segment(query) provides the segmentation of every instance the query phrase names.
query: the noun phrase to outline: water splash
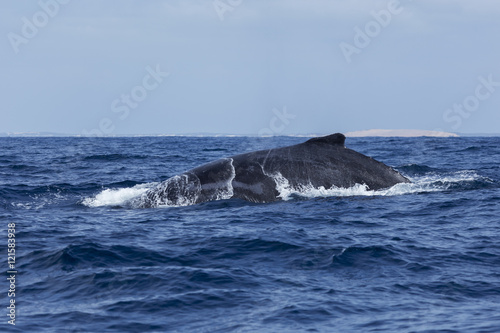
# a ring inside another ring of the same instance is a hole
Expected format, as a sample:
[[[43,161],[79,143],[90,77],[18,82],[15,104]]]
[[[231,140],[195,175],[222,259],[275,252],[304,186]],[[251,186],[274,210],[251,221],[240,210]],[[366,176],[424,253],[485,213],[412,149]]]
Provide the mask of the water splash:
[[[374,191],[369,189],[366,184],[356,184],[349,188],[333,187],[329,188],[321,187],[315,187],[310,184],[304,184],[297,186],[291,186],[289,180],[279,173],[268,175],[274,179],[279,196],[283,200],[287,201],[299,197],[304,198],[339,197],[372,196],[394,196],[418,193],[426,193],[453,190],[470,190],[487,186],[493,183],[491,179],[482,176],[472,169],[453,172],[442,173],[432,172],[410,177],[411,183],[400,183],[389,188]],[[147,190],[163,185],[168,186],[169,182],[162,183],[151,183],[136,185],[130,188],[112,189],[106,189],[92,197],[86,198],[81,202],[86,206],[91,207],[114,206],[123,206],[135,208],[144,207],[144,202]],[[174,201],[163,198],[153,202],[152,207],[178,207],[196,204],[197,197],[181,191]],[[234,194],[232,183],[235,176],[235,169],[230,160],[231,171],[230,176],[211,196],[210,200],[224,200],[232,198]],[[185,186],[189,186],[187,177],[176,176],[171,178],[172,181],[183,181]]]
[[[297,197],[311,198],[324,197],[341,197],[364,196],[392,196],[419,193],[436,192],[450,190],[462,190],[478,188],[494,182],[490,179],[479,175],[473,170],[460,171],[442,174],[432,173],[419,176],[410,177],[411,183],[400,183],[386,189],[374,190],[370,190],[366,184],[357,184],[348,188],[336,187],[326,188],[321,186],[317,188],[310,184],[302,185],[294,187],[290,186],[289,181],[280,174],[273,175],[276,184],[276,188],[279,193],[279,197],[285,200],[290,200]]]
[[[148,183],[146,184],[140,184],[129,188],[113,189],[106,189],[102,191],[93,197],[85,198],[82,202],[83,205],[90,207],[115,206],[125,206],[149,190],[149,189],[158,184],[159,183]]]
[[[234,161],[231,157],[226,160],[230,163],[228,163],[230,174],[228,178],[222,185],[220,189],[216,191],[214,200],[223,200],[232,198],[234,194],[233,181],[236,175],[236,173],[235,168],[233,163]]]

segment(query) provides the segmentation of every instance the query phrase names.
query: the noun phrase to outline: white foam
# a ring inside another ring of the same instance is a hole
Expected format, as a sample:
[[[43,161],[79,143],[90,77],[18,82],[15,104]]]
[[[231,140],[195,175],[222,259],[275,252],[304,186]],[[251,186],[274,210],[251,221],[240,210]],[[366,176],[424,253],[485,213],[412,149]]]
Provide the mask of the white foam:
[[[201,190],[201,186],[197,177],[195,182],[191,181],[191,185],[188,174],[175,175],[159,185],[155,190],[157,192],[148,198],[145,194],[136,202],[136,206],[143,207],[144,202],[151,201],[149,206],[154,207],[162,208],[169,207],[179,207],[192,205],[196,203]],[[173,187],[178,190],[178,195],[173,202],[167,196],[163,196],[169,187]]]
[[[188,174],[177,175],[160,184],[157,189],[152,190],[156,193],[141,196],[138,200],[133,203],[133,206],[143,207],[145,202],[148,202],[147,206],[160,208],[171,207],[179,207],[192,205],[198,202],[200,195],[204,195],[207,201],[223,200],[233,198],[234,192],[233,181],[236,175],[236,172],[234,167],[232,158],[225,159],[228,169],[223,170],[228,172],[227,178],[221,180],[215,183],[201,184],[197,176],[190,173],[191,179]],[[173,194],[174,200],[169,199],[169,195],[165,195],[169,189],[173,189]]]
[[[289,181],[280,173],[279,172],[273,175],[268,175],[268,176],[273,178],[276,184],[276,188],[279,194],[278,196],[282,199],[285,200],[291,195],[292,195],[294,191],[290,185]]]
[[[416,193],[420,193],[444,191],[457,184],[482,180],[489,180],[479,176],[475,171],[465,170],[444,175],[436,174],[430,174],[423,176],[410,178],[411,183],[400,183],[386,189],[376,190],[369,190],[367,185],[363,184],[356,184],[350,188],[334,187],[329,188],[321,187],[315,188],[310,184],[294,187],[290,186],[289,181],[279,173],[271,176],[275,180],[276,188],[279,193],[279,197],[284,200],[290,200],[297,196],[309,198],[324,197],[340,197],[363,196],[392,196]]]
[[[356,184],[349,188],[334,187],[328,188],[323,187],[315,188],[311,184],[307,184],[296,187],[292,187],[287,179],[279,173],[268,175],[274,179],[279,196],[283,200],[290,200],[297,196],[309,198],[326,197],[382,196],[395,196],[408,194],[445,191],[458,184],[477,181],[492,181],[487,178],[478,175],[475,171],[469,170],[460,171],[442,174],[432,173],[421,176],[410,177],[411,183],[403,183],[397,184],[389,188],[375,191],[369,190],[367,185],[363,184]],[[88,207],[115,206],[121,206],[141,202],[141,196],[159,183],[147,183],[128,188],[114,189],[106,189],[92,197],[86,198],[81,202]],[[231,162],[232,172],[231,176],[228,181],[217,194],[214,200],[230,199],[233,195],[233,189],[232,182],[235,176],[233,164]],[[196,197],[191,197],[185,196],[180,198],[175,202],[169,202],[165,203],[163,199],[153,206],[160,207],[175,207],[193,205],[196,201]]]
[[[130,188],[112,189],[106,189],[102,191],[93,197],[86,198],[81,202],[86,206],[90,207],[113,206],[118,206],[125,205],[132,200],[140,196],[157,183],[150,183],[144,184],[136,185]]]

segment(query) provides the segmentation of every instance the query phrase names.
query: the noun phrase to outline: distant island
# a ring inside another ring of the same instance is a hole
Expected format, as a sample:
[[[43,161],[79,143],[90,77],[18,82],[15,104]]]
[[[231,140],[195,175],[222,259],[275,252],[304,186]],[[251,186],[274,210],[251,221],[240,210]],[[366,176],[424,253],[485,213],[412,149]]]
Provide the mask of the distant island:
[[[371,129],[369,130],[357,131],[345,133],[346,137],[421,137],[425,136],[430,137],[458,137],[460,136],[454,133],[437,131],[426,130],[404,129]]]

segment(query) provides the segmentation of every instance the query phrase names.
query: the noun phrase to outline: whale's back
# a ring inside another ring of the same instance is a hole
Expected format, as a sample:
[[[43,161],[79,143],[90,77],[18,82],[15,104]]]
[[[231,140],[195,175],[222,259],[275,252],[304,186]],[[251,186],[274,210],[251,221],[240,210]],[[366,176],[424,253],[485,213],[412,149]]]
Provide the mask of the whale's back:
[[[293,187],[309,186],[331,188],[331,186],[348,188],[358,184],[366,184],[371,191],[389,187],[402,182],[410,181],[390,167],[369,157],[350,149],[344,147],[345,137],[341,134],[334,134],[329,136],[311,139],[303,143],[292,146],[255,152],[239,155],[233,157],[235,168],[237,170],[235,180],[239,180],[238,174],[243,174],[248,182],[250,174],[254,175],[260,167],[262,174],[271,177],[281,176]]]
[[[190,203],[197,203],[214,200],[233,198],[238,198],[254,202],[272,202],[280,199],[278,187],[285,184],[291,188],[299,190],[306,187],[327,188],[337,187],[342,188],[348,188],[358,184],[366,185],[370,191],[390,187],[398,183],[410,182],[406,178],[390,167],[369,157],[345,147],[345,135],[337,133],[328,136],[313,138],[303,143],[286,147],[257,151],[238,155],[218,160],[198,167],[188,171],[181,175],[173,177],[147,192],[144,196],[147,202],[154,202],[162,204],[178,204],[187,198]]]

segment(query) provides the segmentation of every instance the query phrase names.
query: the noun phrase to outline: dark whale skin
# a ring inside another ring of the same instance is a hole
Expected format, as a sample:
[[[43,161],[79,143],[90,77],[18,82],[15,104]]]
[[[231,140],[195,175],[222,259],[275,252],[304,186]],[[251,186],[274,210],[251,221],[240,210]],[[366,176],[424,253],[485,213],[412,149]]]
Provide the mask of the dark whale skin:
[[[270,202],[281,200],[277,187],[277,179],[285,179],[290,187],[296,189],[306,186],[329,188],[333,187],[348,188],[358,184],[366,185],[369,190],[377,190],[391,187],[399,183],[409,183],[410,181],[392,168],[372,158],[345,147],[345,136],[339,132],[328,136],[313,138],[303,143],[286,147],[251,152],[222,159],[200,166],[165,181],[146,192],[142,197],[142,206],[149,207],[164,205],[175,205],[192,204],[221,199],[237,198],[253,202]]]

